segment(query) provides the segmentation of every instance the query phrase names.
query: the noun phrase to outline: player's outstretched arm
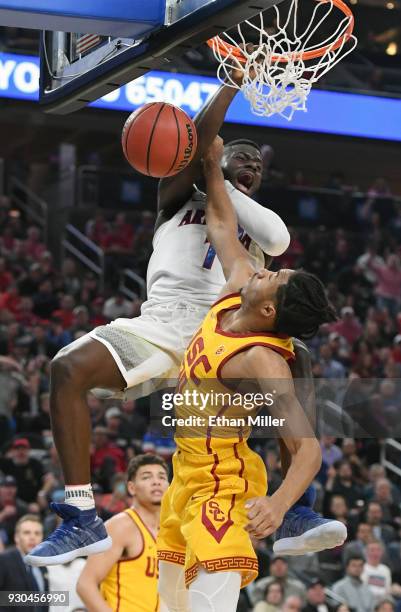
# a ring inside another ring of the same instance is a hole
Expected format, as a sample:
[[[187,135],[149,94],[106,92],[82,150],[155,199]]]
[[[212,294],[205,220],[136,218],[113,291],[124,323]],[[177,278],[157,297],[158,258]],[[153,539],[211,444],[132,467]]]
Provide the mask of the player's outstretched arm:
[[[269,409],[271,417],[283,420],[276,433],[285,446],[290,458],[288,468],[283,481],[276,493],[270,497],[255,498],[247,502],[249,523],[248,530],[257,537],[266,537],[275,531],[280,525],[286,512],[303,494],[313,480],[321,465],[321,449],[302,407],[296,397],[293,380],[289,366],[277,353],[263,347],[255,347],[245,354],[241,367],[243,377],[257,378],[262,393],[273,393],[274,397],[273,405]],[[266,378],[266,372],[269,372],[269,379]]]
[[[218,133],[224,121],[226,113],[238,90],[228,86],[222,85],[198,114],[194,121],[197,129],[198,141],[197,151],[191,163],[181,172],[173,177],[160,180],[158,194],[158,212],[164,221],[171,218],[189,198],[193,190],[193,184],[198,180],[202,170],[201,161],[204,154]],[[242,74],[237,71],[232,76],[239,81],[242,79]]]
[[[293,337],[293,342],[295,354],[295,360],[290,363],[290,368],[294,383],[295,393],[298,401],[302,407],[307,417],[312,428],[315,430],[317,419],[315,390],[311,358],[310,353],[306,345],[299,339]],[[279,439],[281,471],[284,479],[291,462],[291,456],[283,440]]]
[[[227,293],[228,290],[235,291],[241,287],[255,271],[251,257],[238,239],[238,223],[236,213],[226,189],[221,164],[221,159],[223,152],[223,140],[217,136],[204,155],[203,168],[206,182],[207,200],[206,213],[207,233],[211,244],[214,248],[222,266],[225,277],[228,282],[222,293]]]

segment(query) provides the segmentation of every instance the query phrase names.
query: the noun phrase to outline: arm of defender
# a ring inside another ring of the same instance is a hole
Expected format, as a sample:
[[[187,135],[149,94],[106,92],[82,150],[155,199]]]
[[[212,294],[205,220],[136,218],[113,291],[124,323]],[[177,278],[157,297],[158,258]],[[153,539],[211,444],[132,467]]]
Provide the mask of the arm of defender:
[[[222,294],[239,289],[255,271],[251,257],[238,238],[238,223],[236,213],[225,186],[224,177],[221,168],[221,159],[223,152],[223,142],[221,138],[217,137],[206,153],[204,160],[204,172],[207,188],[206,220],[208,237],[215,250],[223,269],[227,283],[226,287],[222,290]]]
[[[235,198],[231,199],[237,215],[239,224],[264,252],[271,256],[276,257],[285,252],[289,245],[290,241],[290,235],[286,226],[282,219],[276,213],[269,209],[264,207],[249,197],[234,188],[231,184],[226,181],[225,184],[227,192],[229,196],[235,191]]]
[[[270,413],[273,418],[283,419],[282,425],[279,429],[278,433],[286,448],[290,458],[288,469],[282,484],[273,496],[269,497],[254,498],[247,503],[249,523],[248,530],[258,538],[266,537],[275,531],[280,525],[286,512],[303,494],[313,480],[321,465],[321,449],[302,407],[296,397],[293,381],[289,367],[282,357],[273,351],[262,347],[255,347],[246,354],[241,369],[243,378],[257,378],[261,389],[264,394],[274,392],[274,403],[269,409]],[[266,372],[269,372],[269,379],[266,378]]]
[[[315,430],[316,424],[316,403],[314,382],[312,370],[312,364],[310,354],[306,345],[298,339],[293,338],[294,350],[296,359],[290,363],[290,368],[294,383],[295,393],[298,401],[302,407],[306,415],[313,430]],[[291,456],[283,440],[280,438],[279,443],[280,448],[281,468],[282,476],[285,477],[291,462]]]
[[[111,612],[111,609],[103,598],[99,588],[100,583],[104,580],[114,565],[120,559],[127,544],[135,540],[135,537],[139,537],[138,530],[129,517],[119,515],[107,521],[105,524],[108,534],[112,537],[112,546],[107,552],[101,553],[88,557],[86,564],[79,578],[77,585],[77,592],[87,608],[89,612]]]
[[[228,86],[222,85],[195,118],[195,125],[197,129],[198,141],[197,150],[192,161],[184,170],[173,177],[163,179],[159,182],[158,195],[158,212],[164,220],[171,218],[189,198],[193,190],[193,185],[198,179],[201,173],[201,158],[218,133],[224,121],[226,113],[238,90]],[[237,73],[237,78],[241,77]]]

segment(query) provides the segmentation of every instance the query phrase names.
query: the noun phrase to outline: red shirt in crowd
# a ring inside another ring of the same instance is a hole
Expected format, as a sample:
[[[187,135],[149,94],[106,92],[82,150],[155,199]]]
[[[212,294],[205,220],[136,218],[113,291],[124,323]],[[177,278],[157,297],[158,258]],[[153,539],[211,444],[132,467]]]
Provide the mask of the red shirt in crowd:
[[[108,444],[100,448],[95,449],[92,454],[91,459],[91,469],[94,471],[98,470],[102,467],[103,463],[106,458],[110,458],[114,460],[115,464],[115,472],[124,472],[126,469],[126,462],[124,452],[119,448],[112,443],[108,443]]]

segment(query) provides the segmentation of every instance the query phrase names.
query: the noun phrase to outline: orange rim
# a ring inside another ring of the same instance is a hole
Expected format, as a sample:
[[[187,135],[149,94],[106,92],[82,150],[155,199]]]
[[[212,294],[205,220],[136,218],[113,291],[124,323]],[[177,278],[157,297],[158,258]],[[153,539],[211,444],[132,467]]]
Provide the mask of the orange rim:
[[[291,59],[298,60],[309,60],[323,56],[328,51],[333,51],[337,49],[347,41],[352,35],[354,27],[354,17],[350,8],[341,0],[332,0],[333,5],[343,12],[345,16],[349,18],[349,24],[345,33],[341,35],[334,45],[330,44],[313,50],[295,53]],[[220,36],[216,36],[206,41],[209,47],[213,48],[217,47],[220,54],[224,57],[231,55],[237,59],[240,63],[246,63],[246,58],[239,47],[224,41]],[[271,62],[285,62],[289,59],[280,55],[272,55]],[[330,0],[317,0],[320,2],[327,2]]]

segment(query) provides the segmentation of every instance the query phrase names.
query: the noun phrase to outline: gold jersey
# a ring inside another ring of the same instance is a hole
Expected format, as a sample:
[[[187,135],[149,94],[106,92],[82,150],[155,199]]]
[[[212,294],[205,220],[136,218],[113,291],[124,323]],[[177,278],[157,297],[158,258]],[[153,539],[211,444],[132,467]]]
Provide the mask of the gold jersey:
[[[179,383],[177,392],[183,395],[181,405],[176,406],[176,444],[182,451],[198,454],[209,453],[231,447],[236,443],[245,440],[249,437],[252,426],[249,424],[263,405],[262,396],[259,392],[257,406],[251,400],[251,395],[242,392],[233,392],[233,381],[222,381],[221,374],[222,368],[232,357],[254,346],[265,346],[279,353],[287,360],[294,359],[293,343],[290,337],[272,332],[247,334],[234,334],[221,329],[220,320],[223,313],[240,308],[242,298],[236,293],[224,297],[213,305],[186,351],[180,372]],[[253,391],[261,391],[255,387]],[[252,393],[253,398],[257,393]]]
[[[245,503],[250,498],[266,495],[267,489],[266,467],[260,456],[248,447],[247,441],[251,428],[247,418],[242,421],[245,413],[256,416],[257,409],[252,403],[248,411],[241,402],[235,403],[233,389],[227,387],[229,381],[221,379],[221,372],[225,363],[235,355],[254,346],[265,346],[279,353],[287,360],[294,357],[293,344],[289,337],[271,333],[247,334],[232,334],[221,329],[220,320],[223,313],[240,307],[241,298],[238,293],[226,296],[213,305],[187,349],[181,369],[179,386],[177,392],[183,395],[182,406],[176,406],[176,436],[177,450],[173,458],[174,478],[162,501],[160,530],[158,538],[158,560],[184,566],[187,586],[195,579],[200,563],[208,572],[237,571],[241,573],[243,587],[258,576],[258,562],[246,526],[248,521]],[[218,421],[216,417],[226,417],[228,424]]]
[[[142,539],[142,551],[138,556],[131,558],[122,558],[114,565],[100,586],[102,596],[114,612],[159,612],[159,599],[157,587],[158,573],[157,550],[155,538],[135,510],[131,508],[125,511],[139,529]]]

